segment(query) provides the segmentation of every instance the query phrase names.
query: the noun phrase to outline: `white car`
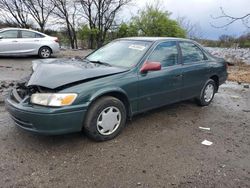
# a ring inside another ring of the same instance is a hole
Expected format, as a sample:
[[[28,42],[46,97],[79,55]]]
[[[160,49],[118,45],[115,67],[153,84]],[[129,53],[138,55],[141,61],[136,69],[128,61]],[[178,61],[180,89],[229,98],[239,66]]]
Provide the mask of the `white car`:
[[[42,33],[35,31],[27,29],[15,28],[6,28],[4,29],[0,29],[0,56],[3,55],[38,55],[42,58],[48,58],[52,55],[50,54],[55,54],[59,52],[60,48],[59,42],[57,37],[52,37]]]

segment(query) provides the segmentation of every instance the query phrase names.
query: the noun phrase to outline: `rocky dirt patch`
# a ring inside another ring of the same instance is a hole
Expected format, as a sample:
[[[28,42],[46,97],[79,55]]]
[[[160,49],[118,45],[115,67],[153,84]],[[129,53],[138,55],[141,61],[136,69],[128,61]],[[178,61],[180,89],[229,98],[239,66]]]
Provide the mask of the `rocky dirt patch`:
[[[232,48],[207,48],[208,51],[215,56],[223,58],[230,63],[231,66],[228,67],[228,71],[229,75],[228,80],[233,81],[240,83],[244,82],[246,83],[250,83],[250,50],[249,48],[245,49],[239,49],[241,48],[236,49]]]
[[[242,62],[246,64],[250,65],[250,49],[248,48],[242,49],[244,48],[207,48],[208,51],[214,55],[225,59],[229,62],[233,64],[240,62]]]

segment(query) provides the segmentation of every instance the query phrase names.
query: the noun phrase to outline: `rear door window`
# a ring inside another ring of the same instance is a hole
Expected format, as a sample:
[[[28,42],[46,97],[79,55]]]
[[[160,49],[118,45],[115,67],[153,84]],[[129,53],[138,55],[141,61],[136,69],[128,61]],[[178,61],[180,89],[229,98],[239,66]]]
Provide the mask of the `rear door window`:
[[[162,67],[165,67],[174,65],[178,63],[178,50],[175,41],[167,41],[169,42],[165,42],[161,43],[157,46],[156,47],[150,56],[149,55],[148,61],[152,61],[159,62],[161,63]]]
[[[11,30],[7,31],[4,31],[0,33],[0,36],[4,39],[11,39],[18,38],[18,30]]]
[[[21,34],[22,38],[37,38],[35,37],[36,33],[28,31],[21,31],[22,35]]]
[[[201,61],[205,60],[205,58],[204,54],[199,47],[194,44],[190,42],[181,42],[179,43],[182,53],[182,59],[184,64],[188,64]]]
[[[21,31],[22,35],[22,38],[43,38],[44,36],[38,33],[30,31]]]

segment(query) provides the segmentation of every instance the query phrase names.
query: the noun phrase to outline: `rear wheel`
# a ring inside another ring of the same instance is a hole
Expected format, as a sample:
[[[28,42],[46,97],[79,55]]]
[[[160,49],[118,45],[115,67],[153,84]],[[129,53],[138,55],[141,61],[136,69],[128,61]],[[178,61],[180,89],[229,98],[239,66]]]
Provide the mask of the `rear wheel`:
[[[126,119],[126,109],[124,105],[121,101],[116,98],[110,96],[106,96],[99,99],[92,104],[89,109],[84,123],[83,128],[86,134],[92,139],[96,141],[104,141],[112,139],[116,137],[121,131],[125,125]]]
[[[40,58],[47,58],[51,57],[52,52],[50,48],[45,46],[46,47],[41,47],[39,50],[38,54]]]
[[[200,96],[197,98],[196,99],[197,103],[201,106],[205,106],[209,105],[212,101],[214,97],[214,95],[216,91],[216,85],[214,80],[210,79],[206,82],[206,83],[201,91]]]

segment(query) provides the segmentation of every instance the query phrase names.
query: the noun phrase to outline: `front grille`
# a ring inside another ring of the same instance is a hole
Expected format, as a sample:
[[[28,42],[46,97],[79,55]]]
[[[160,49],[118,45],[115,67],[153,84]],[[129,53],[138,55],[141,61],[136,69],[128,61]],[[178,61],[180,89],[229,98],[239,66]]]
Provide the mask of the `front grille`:
[[[20,103],[28,94],[28,90],[26,89],[14,88],[11,93],[10,95],[10,99],[15,102],[18,103]]]
[[[16,103],[20,103],[16,98],[13,93],[13,90],[15,89],[13,89],[10,94],[10,99]]]
[[[18,93],[19,92],[15,89],[13,89],[12,92],[12,96],[13,100],[14,100],[19,103],[23,100],[22,99]]]

